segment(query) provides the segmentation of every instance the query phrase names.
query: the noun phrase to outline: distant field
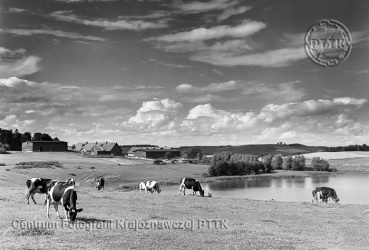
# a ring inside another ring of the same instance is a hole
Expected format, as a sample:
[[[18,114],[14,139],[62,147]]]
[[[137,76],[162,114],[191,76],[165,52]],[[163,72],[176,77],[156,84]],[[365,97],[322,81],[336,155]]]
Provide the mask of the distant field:
[[[203,173],[207,173],[208,165],[180,164],[154,165],[151,161],[127,158],[89,158],[80,156],[76,153],[68,152],[61,153],[57,152],[46,152],[30,153],[18,152],[0,156],[0,163],[6,166],[0,166],[0,186],[6,186],[9,179],[12,185],[24,185],[26,179],[33,177],[41,177],[62,180],[69,178],[75,179],[79,185],[91,186],[91,181],[95,176],[103,175],[108,183],[107,188],[116,189],[117,186],[125,187],[137,185],[142,181],[149,180],[156,180],[163,183],[179,183],[180,179],[184,177],[202,178]],[[63,166],[60,168],[22,168],[16,163],[25,162],[33,162],[38,162],[43,161],[47,162],[50,161],[57,162]]]
[[[225,151],[229,151],[236,154],[254,154],[259,155],[264,154],[262,155],[269,154],[281,154],[285,155],[294,154],[301,154],[320,151],[324,150],[327,147],[319,146],[308,146],[300,144],[281,145],[273,144],[255,144],[253,145],[226,146],[200,146],[201,151],[206,154],[210,154],[219,153]],[[191,149],[193,147],[183,147],[179,149],[183,152]]]
[[[327,160],[335,159],[339,159],[360,158],[360,157],[367,158],[369,157],[369,152],[359,151],[346,151],[342,152],[320,152],[305,154],[304,155],[306,159],[310,159],[314,157],[319,157],[323,158]]]

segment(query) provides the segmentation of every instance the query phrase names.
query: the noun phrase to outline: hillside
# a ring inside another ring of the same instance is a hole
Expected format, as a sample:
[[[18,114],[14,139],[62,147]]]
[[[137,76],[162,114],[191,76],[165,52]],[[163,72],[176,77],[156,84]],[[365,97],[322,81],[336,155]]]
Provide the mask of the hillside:
[[[219,153],[225,151],[229,151],[235,154],[250,154],[263,155],[270,154],[274,155],[277,154],[288,155],[303,154],[317,152],[322,151],[327,148],[323,146],[308,146],[300,144],[279,145],[275,144],[249,144],[251,145],[246,145],[230,146],[232,145],[224,146],[196,146],[200,148],[203,154],[210,154]],[[187,151],[194,147],[188,146],[179,148],[177,148],[183,152]]]

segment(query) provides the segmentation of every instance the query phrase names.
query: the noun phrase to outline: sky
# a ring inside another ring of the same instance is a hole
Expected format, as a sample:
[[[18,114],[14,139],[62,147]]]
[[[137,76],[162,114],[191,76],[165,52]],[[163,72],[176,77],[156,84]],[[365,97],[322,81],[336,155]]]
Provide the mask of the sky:
[[[153,144],[163,146],[273,144],[279,142],[332,146],[369,143],[369,2],[344,0],[256,0],[252,1],[230,0],[187,1],[171,0],[0,0],[0,128],[10,129],[33,133],[38,132],[47,133],[71,144],[88,141],[114,141],[121,145],[136,144]],[[352,36],[352,51],[345,61],[334,67],[322,67],[312,62],[304,51],[304,37],[309,27],[323,19],[334,19],[345,25]]]

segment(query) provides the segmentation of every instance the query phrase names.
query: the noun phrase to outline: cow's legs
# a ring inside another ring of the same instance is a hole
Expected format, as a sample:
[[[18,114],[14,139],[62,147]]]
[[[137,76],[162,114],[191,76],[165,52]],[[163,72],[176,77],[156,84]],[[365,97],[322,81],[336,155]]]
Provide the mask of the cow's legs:
[[[50,205],[50,201],[51,200],[47,199],[47,218],[50,218],[49,213]]]
[[[179,194],[180,195],[183,189],[183,193],[185,196],[185,187],[182,185],[180,185]]]
[[[65,216],[65,221],[69,222],[67,221],[69,221],[69,215],[68,211],[64,208]]]
[[[45,196],[44,207],[47,203],[47,199],[48,195],[46,192]]]
[[[56,203],[55,202],[54,206],[58,219],[62,219],[61,218],[58,211],[58,204]]]
[[[37,204],[34,198],[34,194],[31,194],[31,197],[35,205],[36,204]]]

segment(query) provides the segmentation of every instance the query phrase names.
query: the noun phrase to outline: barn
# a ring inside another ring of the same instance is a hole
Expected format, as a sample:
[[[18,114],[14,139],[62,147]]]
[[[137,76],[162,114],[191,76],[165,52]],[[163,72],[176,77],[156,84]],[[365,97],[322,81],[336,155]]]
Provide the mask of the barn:
[[[91,154],[98,155],[120,155],[122,154],[122,150],[116,142],[106,142],[104,143],[96,143],[91,149]]]
[[[33,152],[59,152],[68,151],[68,142],[62,141],[29,141],[22,143],[22,151]]]
[[[145,148],[139,148],[141,149],[137,149],[133,152],[135,156],[136,157],[140,158],[157,159],[162,159],[166,158],[167,154],[170,153],[170,158],[180,157],[180,150],[178,150],[170,148],[153,148],[149,149]]]

